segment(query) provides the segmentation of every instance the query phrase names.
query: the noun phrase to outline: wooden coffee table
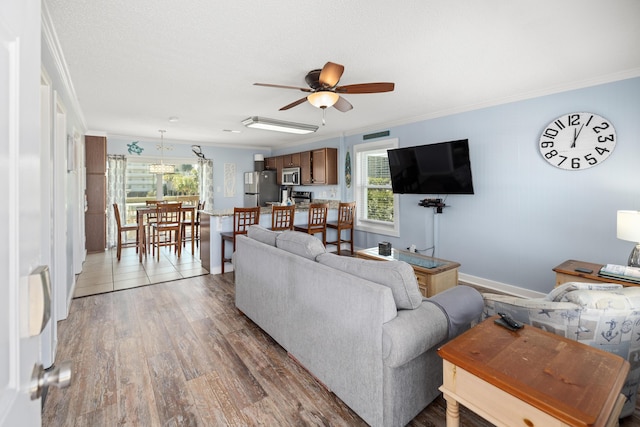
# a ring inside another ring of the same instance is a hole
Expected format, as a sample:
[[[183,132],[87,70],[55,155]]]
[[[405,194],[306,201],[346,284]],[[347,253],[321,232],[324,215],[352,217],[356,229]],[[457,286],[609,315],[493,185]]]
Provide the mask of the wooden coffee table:
[[[443,385],[441,389],[447,402],[447,427],[459,427],[458,405],[462,404],[497,426],[590,426],[599,427],[616,425],[625,400],[621,390],[629,370],[629,363],[621,357],[527,325],[514,333],[494,323],[495,316],[473,328],[441,347],[438,352],[443,359]]]
[[[414,270],[420,291],[424,297],[430,297],[438,293],[457,285],[458,283],[458,271],[459,263],[426,256],[413,252],[401,250],[393,248],[391,256],[386,256],[378,254],[378,247],[361,250],[356,252],[356,257],[366,259],[382,261],[394,261],[401,260],[406,262],[411,265]]]

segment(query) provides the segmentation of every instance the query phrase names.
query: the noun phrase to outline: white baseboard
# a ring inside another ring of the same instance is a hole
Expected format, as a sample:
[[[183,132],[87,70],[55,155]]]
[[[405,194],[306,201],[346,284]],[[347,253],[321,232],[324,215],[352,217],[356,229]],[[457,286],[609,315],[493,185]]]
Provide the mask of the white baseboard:
[[[462,282],[486,288],[522,298],[540,298],[545,296],[546,294],[511,285],[462,273],[459,273],[459,282]]]

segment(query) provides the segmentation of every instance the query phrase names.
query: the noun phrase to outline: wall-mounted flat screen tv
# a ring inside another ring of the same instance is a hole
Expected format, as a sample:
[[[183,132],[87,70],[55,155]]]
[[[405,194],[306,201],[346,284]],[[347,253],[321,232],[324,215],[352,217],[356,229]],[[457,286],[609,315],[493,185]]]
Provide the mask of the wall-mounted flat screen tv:
[[[468,139],[388,150],[388,156],[393,193],[402,194],[474,194],[470,161]]]

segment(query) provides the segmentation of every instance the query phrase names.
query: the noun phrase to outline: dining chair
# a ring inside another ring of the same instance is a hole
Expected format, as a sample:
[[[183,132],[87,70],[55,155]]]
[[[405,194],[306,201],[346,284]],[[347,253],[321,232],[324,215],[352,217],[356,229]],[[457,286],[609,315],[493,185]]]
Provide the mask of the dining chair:
[[[182,202],[177,203],[158,203],[156,209],[156,222],[151,224],[152,234],[151,244],[152,248],[152,254],[157,256],[158,262],[160,258],[160,248],[163,246],[174,246],[179,259],[181,255],[181,214]]]
[[[123,247],[131,247],[135,245],[136,249],[136,254],[138,251],[139,236],[138,229],[138,223],[128,223],[122,224],[122,220],[120,214],[119,208],[117,203],[114,203],[113,206],[117,227],[117,258],[119,262],[121,258],[121,252]],[[126,235],[129,231],[136,231],[136,237],[135,242],[127,240]],[[124,241],[123,238],[123,232],[124,234]]]
[[[155,211],[147,214],[146,213],[145,231],[147,236],[151,236],[151,224],[157,222],[157,215]],[[152,208],[156,208],[158,204],[163,204],[167,202],[163,200],[145,200],[146,206]],[[148,252],[150,249],[151,241],[149,238],[146,244]]]
[[[200,237],[199,231],[200,229],[200,211],[204,209],[206,201],[202,201],[198,203],[195,212],[195,216],[193,220],[194,229],[194,236],[187,235],[186,230],[191,228],[191,218],[188,219],[183,217],[181,223],[181,234],[182,236],[183,248],[186,244],[187,240],[194,240],[197,246],[199,247]]]
[[[327,228],[336,229],[337,233],[336,241],[327,242],[327,244],[337,245],[337,254],[341,255],[341,243],[349,243],[351,255],[355,254],[354,253],[353,230],[353,226],[356,204],[355,202],[340,202],[338,210],[338,219],[334,222],[327,222]],[[349,231],[348,235],[350,239],[343,238],[342,231]]]
[[[276,205],[272,205],[272,211],[271,230],[277,231],[288,230],[294,230],[295,205],[283,206]]]
[[[250,225],[259,224],[260,214],[260,207],[244,208],[234,208],[233,225],[233,231],[229,232],[221,232],[221,272],[224,273],[225,265],[226,262],[231,262],[231,257],[225,258],[225,252],[226,242],[233,242],[233,252],[235,252],[236,242],[236,236],[240,234],[246,234]]]
[[[308,220],[308,225],[294,226],[294,230],[304,232],[313,235],[320,233],[322,233],[322,242],[326,247],[326,222],[329,203],[312,203],[309,205]]]

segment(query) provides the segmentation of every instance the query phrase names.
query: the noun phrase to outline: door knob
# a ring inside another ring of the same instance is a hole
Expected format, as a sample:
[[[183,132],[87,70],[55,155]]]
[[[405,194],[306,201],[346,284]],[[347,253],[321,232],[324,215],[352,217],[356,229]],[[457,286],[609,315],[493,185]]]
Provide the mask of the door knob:
[[[30,390],[31,394],[31,399],[35,400],[41,397],[44,391],[51,385],[61,388],[65,388],[69,386],[71,381],[71,361],[65,361],[56,366],[48,370],[44,369],[42,364],[36,363],[32,374]]]

